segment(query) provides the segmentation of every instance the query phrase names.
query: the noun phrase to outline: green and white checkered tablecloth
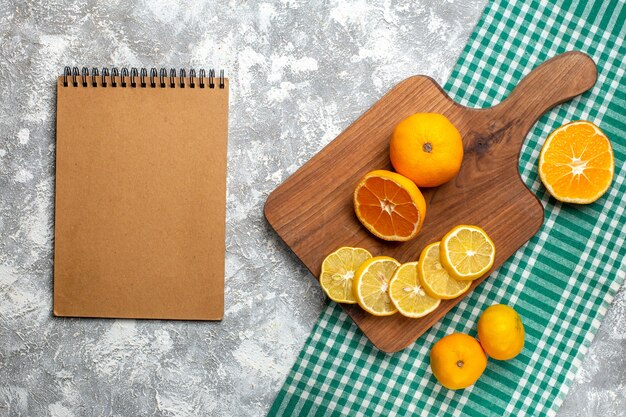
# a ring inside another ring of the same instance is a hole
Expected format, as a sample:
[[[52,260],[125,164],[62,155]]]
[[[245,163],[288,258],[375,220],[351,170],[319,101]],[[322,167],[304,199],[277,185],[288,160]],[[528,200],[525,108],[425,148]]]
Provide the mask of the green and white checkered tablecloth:
[[[498,0],[489,3],[445,87],[453,98],[467,106],[486,107],[502,100],[531,69],[554,55],[570,50],[580,50],[592,56],[599,68],[598,82],[591,90],[544,115],[530,132],[521,153],[519,167],[523,179],[545,206],[545,222],[539,232],[487,280],[412,345],[397,354],[386,354],[377,350],[336,304],[331,303],[320,317],[270,411],[269,416],[302,416],[517,415],[553,415],[562,402],[607,309],[625,277],[626,199],[626,88],[625,67],[626,7],[624,1],[537,2]],[[537,162],[543,141],[554,128],[577,118],[597,123],[612,140],[616,162],[614,182],[608,192],[594,204],[583,206],[561,204],[550,197],[538,178]],[[452,332],[464,332],[474,335],[479,314],[488,306],[497,303],[510,304],[521,314],[527,333],[524,351],[513,360],[504,362],[490,360],[486,371],[474,386],[460,391],[447,390],[437,383],[429,367],[429,351],[435,341]]]

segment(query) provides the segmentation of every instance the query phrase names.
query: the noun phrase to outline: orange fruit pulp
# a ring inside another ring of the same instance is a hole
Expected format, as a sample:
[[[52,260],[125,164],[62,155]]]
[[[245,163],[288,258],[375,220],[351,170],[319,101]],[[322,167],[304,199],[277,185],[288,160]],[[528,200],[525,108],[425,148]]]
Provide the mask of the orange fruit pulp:
[[[539,174],[543,183],[552,196],[559,201],[582,204],[592,203],[602,196],[610,187],[614,172],[614,159],[610,141],[604,133],[594,124],[588,121],[574,121],[558,128],[549,135],[542,148],[539,160]]]
[[[479,342],[474,338],[466,334],[458,333],[454,333],[444,337],[437,342],[433,346],[430,353],[430,363],[432,371],[435,376],[440,383],[447,388],[455,390],[465,388],[475,383],[482,374],[486,368],[487,362],[487,358]]]
[[[483,312],[478,322],[478,337],[483,348],[489,357],[499,360],[506,360],[511,359],[518,355],[522,350],[524,345],[525,331],[520,317],[516,311],[511,307],[503,304],[497,304],[489,307]]]
[[[401,121],[393,131],[390,143],[390,158],[393,166],[396,171],[412,180],[419,187],[432,187],[440,185],[452,179],[459,172],[464,154],[463,145],[460,133],[447,117],[441,114],[433,113],[417,113]]]
[[[357,217],[368,230],[379,238],[390,241],[406,241],[415,238],[422,226],[426,212],[426,205],[423,195],[413,182],[400,174],[384,170],[377,170],[368,173],[359,182],[354,193],[354,206]]]

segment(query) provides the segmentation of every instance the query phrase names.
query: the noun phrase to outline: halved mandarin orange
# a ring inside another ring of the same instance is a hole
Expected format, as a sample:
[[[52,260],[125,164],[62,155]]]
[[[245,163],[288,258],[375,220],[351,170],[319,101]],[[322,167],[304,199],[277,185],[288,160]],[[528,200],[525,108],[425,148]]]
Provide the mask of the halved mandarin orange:
[[[542,148],[539,160],[539,175],[547,190],[559,201],[582,204],[592,203],[598,199],[607,191],[611,184],[614,172],[614,162],[613,153],[610,141],[604,133],[594,123],[587,121],[574,121],[558,128],[549,135]]]
[[[359,182],[354,193],[354,206],[357,217],[368,230],[379,238],[390,241],[407,241],[416,237],[422,226],[426,212],[426,205],[423,195],[415,184],[409,179],[399,174],[384,170],[378,170],[367,173]]]

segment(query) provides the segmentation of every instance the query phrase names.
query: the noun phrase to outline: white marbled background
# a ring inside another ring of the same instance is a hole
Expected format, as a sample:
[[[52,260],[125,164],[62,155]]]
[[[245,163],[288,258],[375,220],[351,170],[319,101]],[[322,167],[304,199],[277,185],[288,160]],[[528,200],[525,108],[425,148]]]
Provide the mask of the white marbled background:
[[[443,85],[482,11],[484,0],[345,2],[278,1],[274,3],[181,1],[20,1],[0,0],[0,416],[134,416],[147,415],[260,416],[266,413],[326,301],[316,283],[263,220],[262,207],[269,192],[332,139],[389,88],[403,78],[418,73],[429,74]],[[227,233],[226,318],[220,323],[113,320],[59,319],[51,317],[52,293],[55,79],[65,66],[224,67],[231,82]],[[560,412],[561,416],[626,415],[626,294],[620,291]]]

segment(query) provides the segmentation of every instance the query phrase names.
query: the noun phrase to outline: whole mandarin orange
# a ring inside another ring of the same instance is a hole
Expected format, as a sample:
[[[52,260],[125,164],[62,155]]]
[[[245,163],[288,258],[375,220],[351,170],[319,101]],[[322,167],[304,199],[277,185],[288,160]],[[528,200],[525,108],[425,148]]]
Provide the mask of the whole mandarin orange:
[[[447,388],[455,390],[465,388],[475,383],[482,374],[486,368],[487,362],[487,358],[479,342],[474,338],[466,334],[458,333],[453,333],[442,338],[432,347],[430,355],[430,363],[432,371],[435,376],[440,383]]]
[[[397,172],[409,178],[419,187],[434,187],[449,181],[456,176],[460,169],[464,154],[461,136],[459,132],[446,116],[436,113],[417,113],[402,120],[395,128],[392,134],[390,144],[390,157],[392,165]]]
[[[478,337],[483,348],[487,355],[498,360],[506,360],[511,359],[518,355],[522,350],[524,345],[525,333],[523,325],[520,316],[512,307],[501,304],[497,304],[489,307],[483,312],[478,322]]]

